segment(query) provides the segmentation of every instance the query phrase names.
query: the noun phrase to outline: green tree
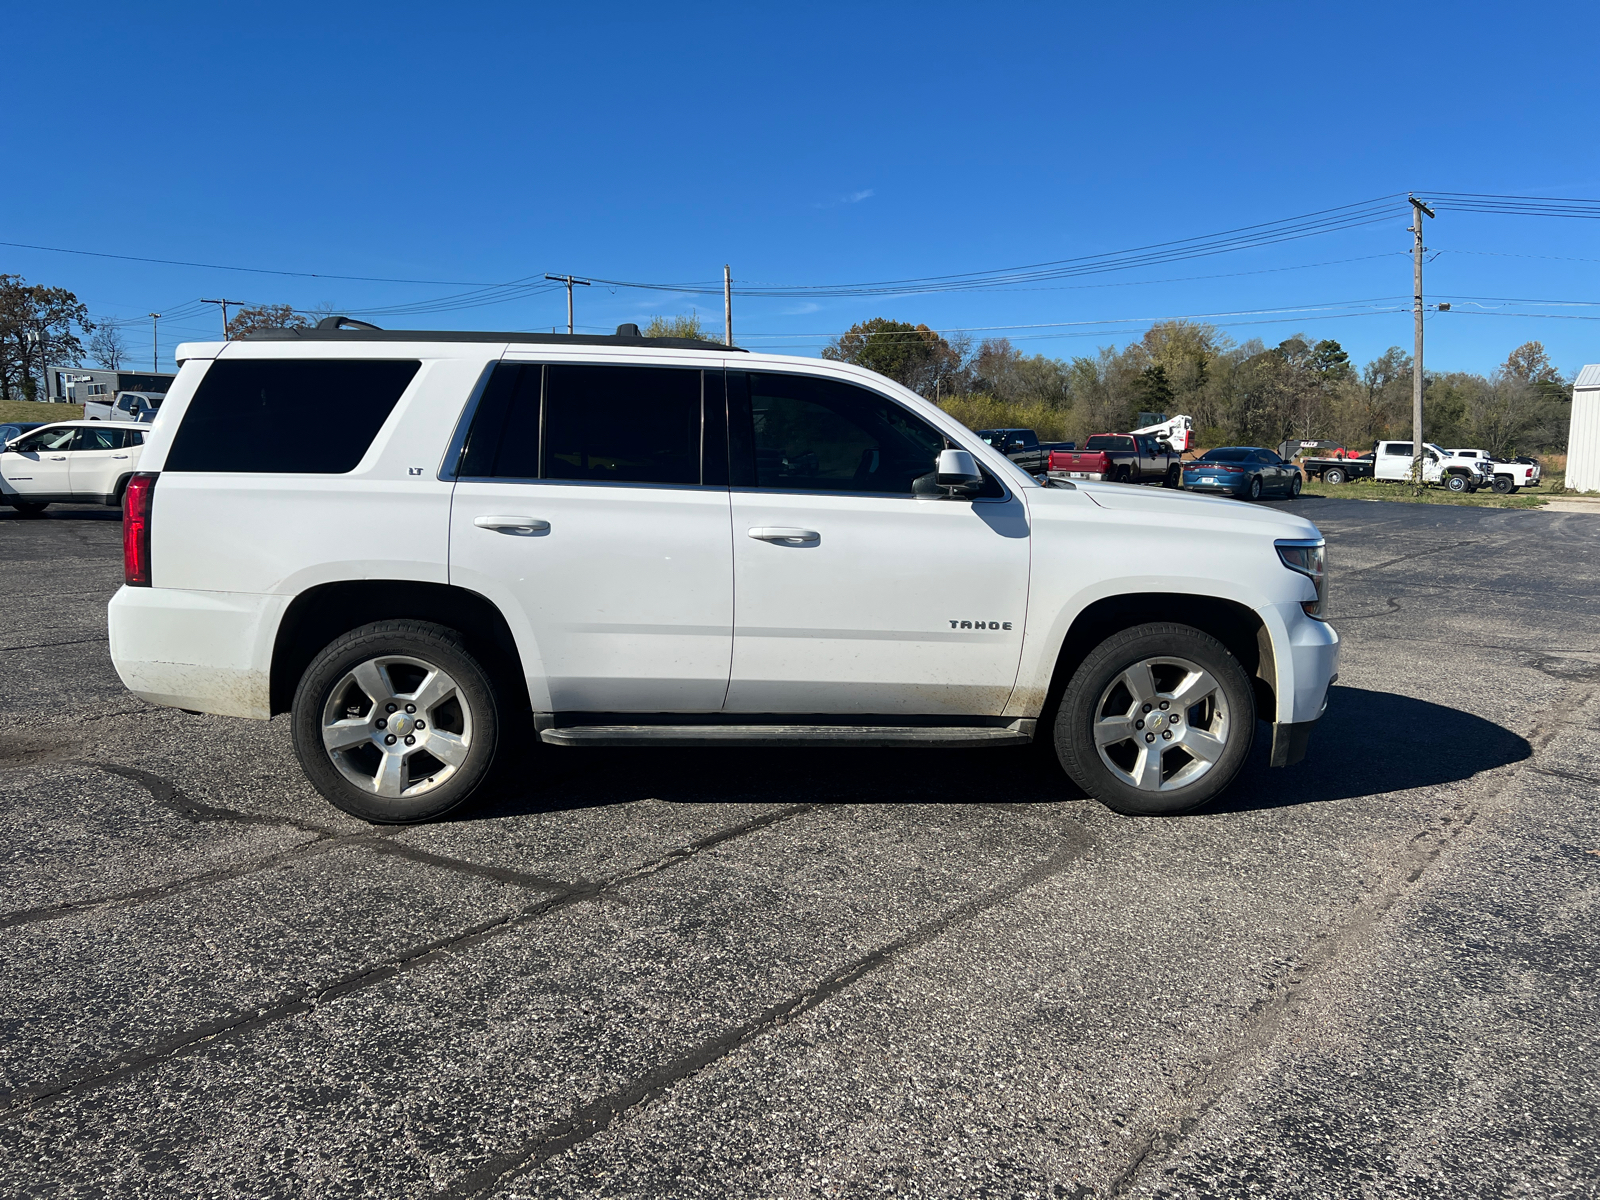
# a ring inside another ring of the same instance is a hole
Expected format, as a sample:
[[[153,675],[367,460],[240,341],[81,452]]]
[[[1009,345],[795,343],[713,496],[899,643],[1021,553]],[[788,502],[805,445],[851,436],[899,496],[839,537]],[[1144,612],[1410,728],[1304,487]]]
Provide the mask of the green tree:
[[[679,338],[721,344],[724,338],[714,335],[712,331],[702,326],[697,314],[690,314],[671,317],[655,316],[642,332],[645,337]]]
[[[84,352],[78,333],[91,333],[96,327],[88,318],[87,307],[68,289],[27,284],[20,275],[0,275],[0,399],[36,399],[43,387],[43,364],[77,365]]]
[[[290,305],[281,304],[241,308],[226,324],[226,337],[232,339],[263,330],[287,328],[309,328],[310,322]]]
[[[874,318],[853,326],[823,349],[822,357],[866,367],[926,396],[954,390],[961,377],[964,357],[960,349],[923,324],[914,325],[882,318]]]
[[[1168,378],[1165,365],[1157,362],[1140,372],[1136,386],[1136,393],[1143,412],[1168,413],[1174,396],[1174,390]]]

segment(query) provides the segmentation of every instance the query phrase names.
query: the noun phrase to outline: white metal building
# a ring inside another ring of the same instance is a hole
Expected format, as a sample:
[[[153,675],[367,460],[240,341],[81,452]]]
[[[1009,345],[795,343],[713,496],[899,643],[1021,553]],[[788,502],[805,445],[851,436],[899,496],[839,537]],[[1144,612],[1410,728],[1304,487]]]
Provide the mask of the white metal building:
[[[1579,491],[1600,491],[1600,363],[1582,366],[1575,382],[1571,411],[1566,478],[1566,488]]]

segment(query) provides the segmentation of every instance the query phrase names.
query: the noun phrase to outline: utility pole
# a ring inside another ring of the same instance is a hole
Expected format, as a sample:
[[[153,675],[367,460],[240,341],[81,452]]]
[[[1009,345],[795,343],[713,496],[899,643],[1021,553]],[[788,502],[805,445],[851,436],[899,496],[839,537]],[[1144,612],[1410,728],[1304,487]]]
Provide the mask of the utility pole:
[[[228,340],[228,309],[229,305],[238,306],[243,306],[245,302],[226,299],[210,299],[202,298],[201,303],[217,303],[221,308],[223,327],[223,339]]]
[[[41,382],[44,389],[44,399],[47,403],[50,399],[47,358],[44,333],[42,327],[27,331],[25,336],[27,341],[35,344],[39,352],[41,372]]]
[[[546,279],[566,283],[567,298],[569,335],[574,334],[573,289],[574,285],[590,286],[590,281],[578,279],[570,275],[559,275],[545,274]]]
[[[1412,196],[1409,200],[1414,210],[1414,225],[1407,231],[1414,232],[1414,344],[1413,379],[1413,442],[1414,456],[1413,469],[1416,486],[1420,489],[1425,479],[1424,463],[1425,450],[1423,442],[1423,389],[1424,316],[1422,275],[1423,269],[1423,215],[1434,219],[1434,212],[1421,201]]]
[[[159,373],[159,367],[158,324],[161,314],[153,312],[149,314],[152,320],[152,335],[153,339],[152,358],[152,373]]]
[[[729,264],[725,264],[724,271],[725,328],[725,345],[731,347],[733,343],[731,304],[731,273]]]

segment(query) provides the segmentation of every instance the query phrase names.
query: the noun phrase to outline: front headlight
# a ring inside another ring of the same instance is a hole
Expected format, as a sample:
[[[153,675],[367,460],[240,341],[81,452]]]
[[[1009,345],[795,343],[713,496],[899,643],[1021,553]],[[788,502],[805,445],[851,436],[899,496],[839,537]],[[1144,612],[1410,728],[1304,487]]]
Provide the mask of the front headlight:
[[[1289,539],[1277,540],[1274,544],[1284,566],[1311,579],[1315,587],[1316,597],[1315,601],[1302,601],[1302,607],[1306,615],[1318,620],[1326,620],[1327,581],[1326,568],[1326,545],[1324,539]]]

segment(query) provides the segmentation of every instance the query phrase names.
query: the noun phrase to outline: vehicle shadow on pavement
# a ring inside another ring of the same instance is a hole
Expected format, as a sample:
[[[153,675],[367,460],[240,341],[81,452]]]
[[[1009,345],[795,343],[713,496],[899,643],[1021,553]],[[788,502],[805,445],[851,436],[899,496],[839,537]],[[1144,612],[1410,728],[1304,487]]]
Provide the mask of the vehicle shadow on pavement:
[[[1531,758],[1531,744],[1513,731],[1473,714],[1404,695],[1336,686],[1330,692],[1328,710],[1313,731],[1305,760],[1281,771],[1269,768],[1270,728],[1260,724],[1251,757],[1233,788],[1205,813],[1243,811],[1357,797],[1462,781],[1478,773]]]
[[[1022,748],[958,750],[581,749],[536,747],[488,787],[480,799],[445,820],[466,821],[607,806],[652,799],[671,803],[1030,804],[1082,799],[1085,795],[1065,777],[1048,745]],[[1530,744],[1514,732],[1475,715],[1402,695],[1335,686],[1303,762],[1287,769],[1270,769],[1270,727],[1261,722],[1249,761],[1228,793],[1201,813],[1238,812],[1357,797],[1453,782],[1532,756]]]
[[[43,513],[31,514],[20,513],[7,505],[0,507],[0,522],[11,521],[29,523],[66,520],[79,521],[83,520],[121,522],[122,510],[101,505],[89,506],[61,506],[53,505]]]

